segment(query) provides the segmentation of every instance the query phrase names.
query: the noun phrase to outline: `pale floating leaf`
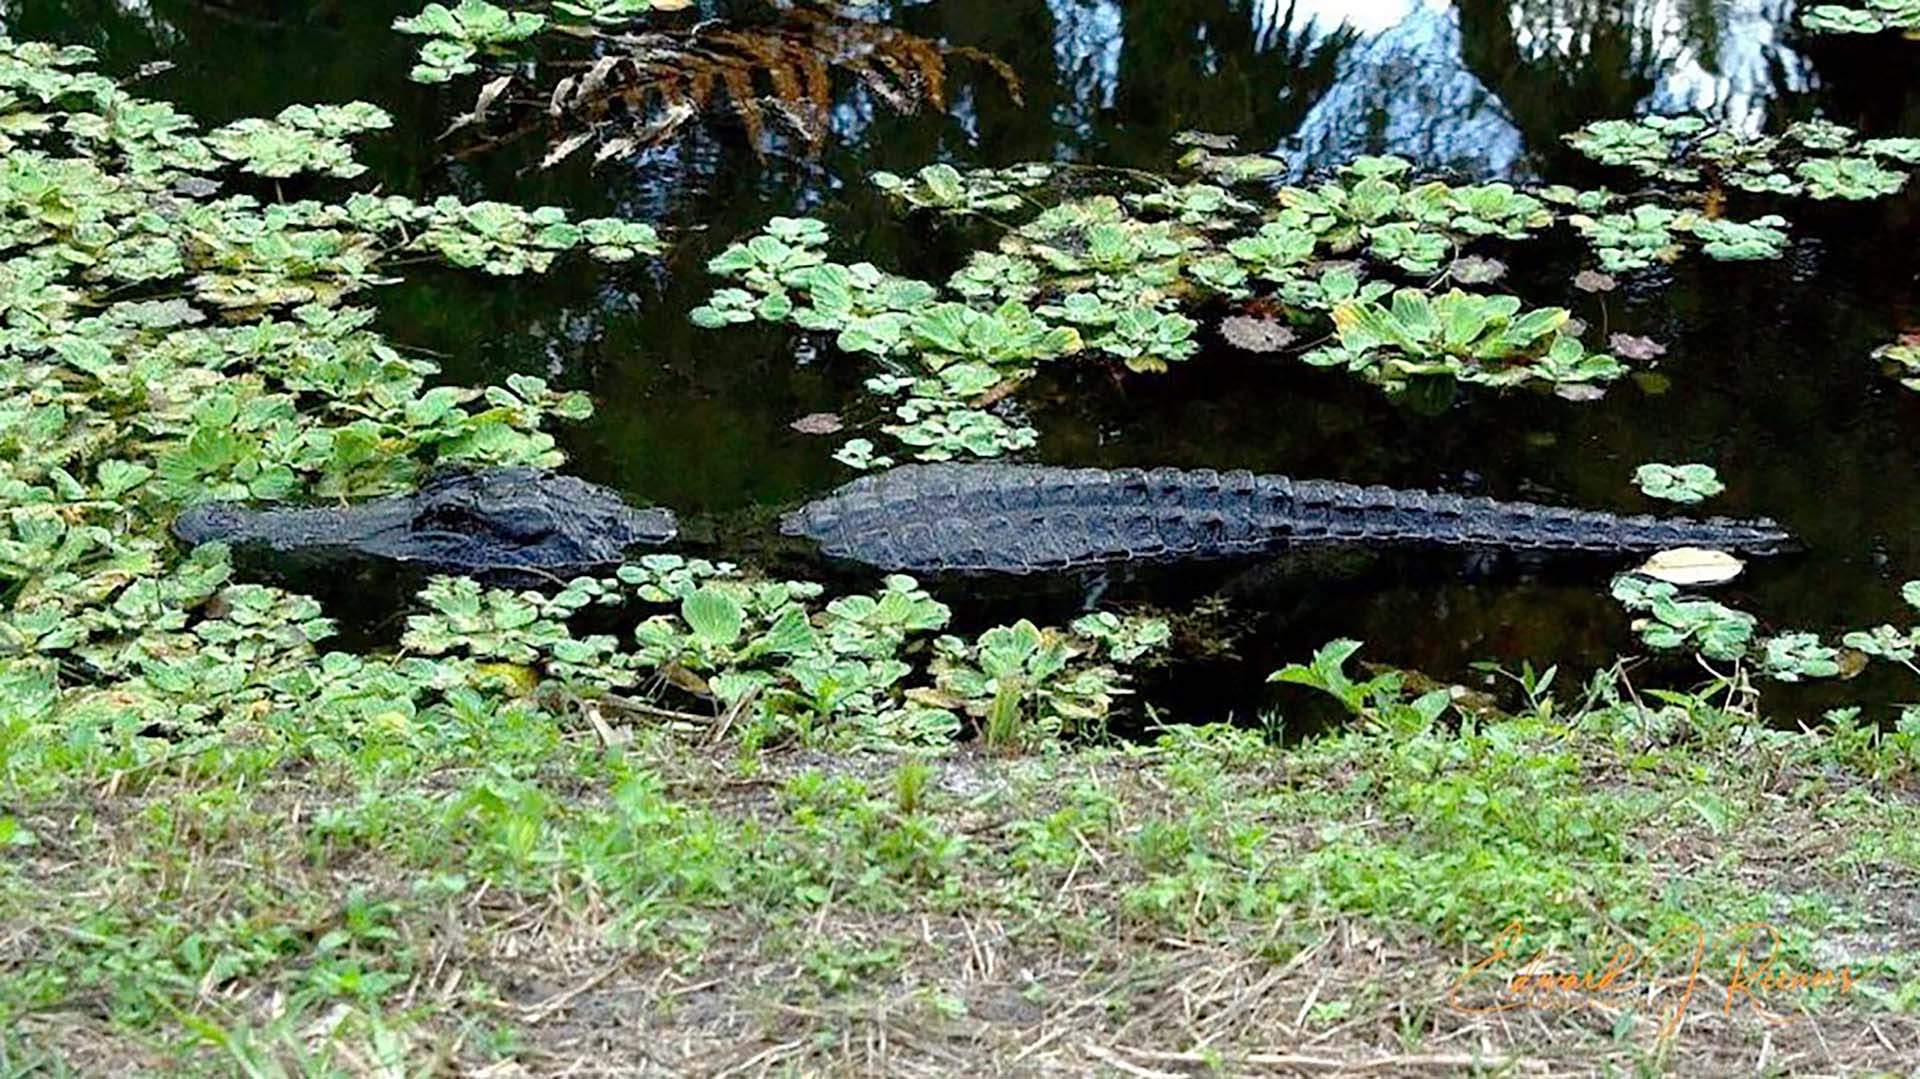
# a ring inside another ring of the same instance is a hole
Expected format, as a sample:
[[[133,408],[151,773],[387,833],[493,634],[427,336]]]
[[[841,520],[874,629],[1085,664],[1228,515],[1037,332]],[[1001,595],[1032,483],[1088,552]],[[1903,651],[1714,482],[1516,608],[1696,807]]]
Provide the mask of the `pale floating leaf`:
[[[1679,586],[1698,586],[1722,583],[1740,575],[1745,563],[1727,552],[1700,548],[1684,547],[1659,551],[1635,571],[1642,575]]]
[[[1576,402],[1589,402],[1602,399],[1605,395],[1605,389],[1601,386],[1590,383],[1562,383],[1554,387],[1554,394],[1563,399]]]
[[[1654,359],[1665,354],[1667,347],[1647,337],[1614,332],[1609,338],[1609,348],[1615,354],[1628,360],[1643,361]]]
[[[1618,283],[1614,277],[1608,274],[1592,270],[1584,270],[1575,275],[1572,282],[1575,287],[1587,292],[1594,293],[1611,291],[1617,287]]]
[[[1237,348],[1255,352],[1274,352],[1283,349],[1292,343],[1296,335],[1293,328],[1278,320],[1252,316],[1232,316],[1221,321],[1220,328],[1223,337]]]
[[[1237,140],[1235,136],[1194,130],[1185,130],[1176,134],[1172,141],[1177,145],[1202,148],[1215,151],[1230,151],[1236,148]]]
[[[1489,283],[1503,278],[1507,272],[1506,264],[1496,259],[1474,255],[1468,255],[1455,260],[1450,268],[1449,275],[1457,282],[1468,285]]]
[[[844,427],[840,415],[829,412],[816,412],[799,417],[790,423],[790,429],[800,433],[810,435],[828,435],[839,431]]]

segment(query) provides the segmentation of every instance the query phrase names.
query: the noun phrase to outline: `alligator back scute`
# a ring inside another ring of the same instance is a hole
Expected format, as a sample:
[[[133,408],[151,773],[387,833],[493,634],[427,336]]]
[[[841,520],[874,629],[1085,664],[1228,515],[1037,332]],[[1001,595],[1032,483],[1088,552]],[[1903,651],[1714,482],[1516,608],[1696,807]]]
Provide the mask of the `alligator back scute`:
[[[1767,555],[1791,542],[1773,522],[1626,516],[1457,495],[1233,472],[1123,469],[1111,471],[997,464],[943,463],[905,466],[861,478],[785,517],[782,531],[816,540],[826,554],[896,570],[954,570],[1025,573],[1115,561],[1218,557],[1252,553],[1291,542],[1418,542],[1522,549],[1638,552],[1691,544]]]

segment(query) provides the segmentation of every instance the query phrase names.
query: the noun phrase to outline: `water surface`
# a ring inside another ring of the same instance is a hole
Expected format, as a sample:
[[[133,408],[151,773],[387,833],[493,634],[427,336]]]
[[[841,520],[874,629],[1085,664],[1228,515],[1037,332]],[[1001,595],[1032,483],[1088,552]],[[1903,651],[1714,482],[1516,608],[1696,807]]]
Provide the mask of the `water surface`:
[[[564,205],[584,216],[614,212],[653,220],[675,240],[665,260],[618,269],[576,265],[547,279],[508,283],[450,272],[425,274],[378,296],[385,330],[400,344],[439,355],[452,379],[477,382],[527,370],[594,393],[599,415],[559,434],[580,473],[714,526],[710,542],[847,480],[827,441],[789,431],[792,418],[819,410],[872,420],[858,365],[775,328],[699,331],[684,316],[715,286],[704,260],[773,214],[816,213],[834,226],[840,253],[932,280],[945,276],[979,237],[964,226],[901,220],[862,181],[871,170],[1063,159],[1163,169],[1174,132],[1203,128],[1286,153],[1300,174],[1367,152],[1395,152],[1457,175],[1591,183],[1600,178],[1558,136],[1594,118],[1698,109],[1754,131],[1822,115],[1876,136],[1920,133],[1919,45],[1807,38],[1785,0],[1293,0],[947,0],[863,8],[913,31],[1001,55],[1024,80],[1024,105],[983,70],[957,60],[946,114],[898,118],[855,83],[841,85],[825,152],[784,145],[756,156],[736,124],[719,117],[670,149],[592,170],[582,161],[541,173],[535,145],[459,159],[433,137],[467,106],[471,87],[435,89],[406,81],[412,43],[387,27],[419,4],[384,1],[24,0],[0,5],[8,34],[92,45],[119,74],[171,61],[139,84],[213,124],[303,101],[372,100],[395,113],[399,129],[363,155],[391,190]],[[1055,463],[1239,468],[1635,511],[1653,508],[1628,482],[1646,460],[1711,462],[1729,485],[1715,512],[1777,517],[1807,541],[1806,554],[1757,566],[1722,597],[1774,626],[1832,630],[1900,617],[1897,583],[1920,574],[1919,396],[1878,374],[1866,353],[1917,321],[1915,197],[1862,205],[1789,207],[1798,240],[1788,260],[1748,266],[1689,261],[1602,299],[1572,289],[1578,249],[1550,244],[1517,257],[1511,286],[1533,304],[1564,304],[1596,328],[1646,334],[1669,346],[1651,381],[1622,383],[1598,403],[1473,392],[1438,410],[1414,411],[1340,375],[1211,344],[1171,375],[1114,377],[1103,368],[1063,368],[1022,395],[1043,438],[1033,458]],[[1177,678],[1184,710],[1243,709],[1259,674],[1335,635],[1366,639],[1368,657],[1456,676],[1478,659],[1600,663],[1635,646],[1625,615],[1603,592],[1611,566],[1412,552],[1325,552],[1278,560],[1251,573],[1204,568],[1105,582],[1108,598],[1183,607],[1216,586],[1234,592],[1244,664]],[[1000,591],[947,590],[981,619],[1014,613]],[[1844,697],[1893,700],[1910,690],[1881,674],[1844,687]],[[1057,584],[1037,605],[1071,610],[1090,584]],[[1807,707],[1838,698],[1831,687],[1792,698]]]

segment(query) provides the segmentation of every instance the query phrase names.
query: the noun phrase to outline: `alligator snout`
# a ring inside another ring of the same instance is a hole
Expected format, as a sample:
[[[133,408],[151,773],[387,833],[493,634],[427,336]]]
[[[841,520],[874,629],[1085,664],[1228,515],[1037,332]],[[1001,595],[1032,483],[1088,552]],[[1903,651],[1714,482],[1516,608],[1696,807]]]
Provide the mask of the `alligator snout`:
[[[173,534],[189,547],[218,540],[231,540],[242,530],[248,515],[244,508],[229,504],[210,502],[191,507],[177,516],[172,526]]]
[[[626,516],[628,544],[660,545],[671,541],[678,536],[678,521],[671,511],[658,508],[641,508],[629,510]]]

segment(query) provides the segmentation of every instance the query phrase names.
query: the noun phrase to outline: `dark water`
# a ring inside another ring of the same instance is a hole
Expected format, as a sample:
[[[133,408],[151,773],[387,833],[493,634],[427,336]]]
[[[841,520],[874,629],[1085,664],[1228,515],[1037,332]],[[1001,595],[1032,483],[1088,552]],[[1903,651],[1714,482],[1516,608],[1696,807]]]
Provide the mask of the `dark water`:
[[[411,43],[387,28],[414,1],[27,0],[0,5],[7,33],[92,45],[121,74],[161,58],[176,66],[140,84],[212,124],[302,101],[373,100],[396,114],[399,132],[368,144],[365,157],[392,190],[565,205],[582,215],[616,212],[656,221],[676,242],[663,264],[573,268],[525,283],[434,273],[380,295],[385,328],[397,342],[440,355],[451,378],[476,381],[529,370],[594,392],[597,418],[560,434],[580,473],[686,515],[729,515],[804,499],[849,478],[829,456],[834,442],[791,433],[788,421],[813,410],[872,416],[858,389],[863,368],[767,328],[701,332],[683,315],[715,286],[702,264],[718,247],[780,213],[815,213],[833,225],[842,255],[939,280],[965,251],[965,230],[899,220],[863,184],[873,169],[1063,159],[1163,168],[1171,134],[1189,128],[1239,134],[1246,146],[1285,148],[1303,169],[1366,152],[1396,152],[1462,175],[1597,181],[1558,135],[1594,118],[1696,108],[1755,129],[1822,114],[1875,136],[1920,133],[1920,44],[1806,38],[1780,0],[1513,0],[1317,0],[952,0],[866,9],[916,32],[999,54],[1024,80],[1024,107],[982,70],[957,60],[948,114],[896,118],[857,85],[841,86],[830,145],[818,158],[787,150],[756,158],[737,126],[721,118],[645,161],[538,172],[527,146],[458,161],[433,137],[470,102],[471,86],[442,91],[407,82]],[[1898,582],[1920,575],[1920,396],[1877,374],[1866,353],[1920,319],[1917,198],[1788,209],[1799,241],[1787,261],[1750,266],[1684,261],[1667,276],[1597,300],[1569,286],[1579,256],[1571,246],[1519,254],[1509,284],[1534,304],[1565,304],[1596,328],[1647,334],[1667,344],[1659,387],[1622,383],[1598,403],[1475,393],[1434,414],[1415,413],[1342,376],[1214,345],[1169,376],[1112,377],[1104,370],[1067,371],[1027,393],[1046,462],[1238,468],[1629,510],[1652,509],[1629,483],[1634,466],[1650,460],[1711,462],[1729,485],[1715,512],[1776,517],[1808,541],[1806,555],[1757,566],[1722,597],[1775,625],[1830,630],[1900,617]],[[1371,658],[1457,675],[1474,659],[1598,664],[1634,645],[1625,614],[1603,593],[1611,565],[1514,562],[1443,554],[1329,552],[1283,560],[1249,575],[1214,569],[1114,581],[1108,596],[1184,606],[1215,585],[1234,590],[1245,671],[1256,675],[1336,635],[1366,639]],[[1183,679],[1185,706],[1245,707],[1251,683],[1225,666]],[[1839,690],[1804,691],[1794,704],[1910,695],[1899,679],[1872,676]],[[1040,606],[1073,607],[1085,582],[1063,582]],[[978,616],[1009,613],[980,594]]]

